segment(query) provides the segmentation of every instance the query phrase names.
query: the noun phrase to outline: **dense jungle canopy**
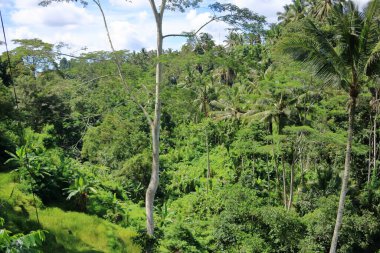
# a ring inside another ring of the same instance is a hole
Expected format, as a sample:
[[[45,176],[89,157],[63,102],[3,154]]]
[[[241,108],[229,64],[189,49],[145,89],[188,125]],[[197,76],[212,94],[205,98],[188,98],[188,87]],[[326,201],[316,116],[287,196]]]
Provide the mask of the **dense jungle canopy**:
[[[208,7],[216,12],[211,21],[230,25],[224,44],[218,44],[211,35],[201,30],[166,36],[161,30],[165,10],[182,11],[186,8],[196,8],[200,1],[162,0],[160,4],[150,1],[158,33],[156,50],[115,50],[109,35],[111,51],[84,52],[78,55],[62,54],[63,44],[54,45],[37,39],[14,39],[16,47],[0,56],[0,252],[258,252],[356,252],[380,252],[380,173],[379,169],[380,57],[380,0],[372,0],[360,9],[355,2],[342,0],[294,0],[278,14],[278,23],[270,24],[253,10],[241,8],[229,3],[216,3]],[[187,42],[176,50],[163,47],[165,37],[186,36]],[[100,0],[76,3],[98,6],[104,18],[105,33],[109,32]],[[40,5],[48,5],[57,1],[42,1]]]

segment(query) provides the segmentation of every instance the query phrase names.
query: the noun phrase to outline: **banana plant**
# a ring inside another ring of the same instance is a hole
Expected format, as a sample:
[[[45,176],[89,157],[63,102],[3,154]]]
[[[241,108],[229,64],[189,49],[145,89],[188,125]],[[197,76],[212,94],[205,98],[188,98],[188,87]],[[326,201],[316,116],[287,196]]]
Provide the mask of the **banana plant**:
[[[68,188],[66,189],[68,193],[67,200],[69,200],[73,198],[75,198],[77,206],[79,210],[85,212],[86,210],[87,202],[90,194],[94,193],[98,193],[84,177],[80,176],[80,177],[75,179],[74,183]]]

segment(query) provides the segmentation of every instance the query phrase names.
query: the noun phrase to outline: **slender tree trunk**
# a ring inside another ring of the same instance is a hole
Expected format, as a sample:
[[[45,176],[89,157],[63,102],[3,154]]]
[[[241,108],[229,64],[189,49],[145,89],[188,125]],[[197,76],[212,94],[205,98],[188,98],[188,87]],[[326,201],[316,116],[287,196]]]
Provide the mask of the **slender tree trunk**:
[[[348,130],[347,143],[345,161],[344,170],[344,174],[342,180],[342,184],[337,215],[336,222],[330,248],[330,253],[336,253],[339,233],[340,228],[342,224],[345,200],[348,188],[349,176],[351,161],[351,155],[353,136],[353,132],[354,120],[356,104],[356,97],[351,96],[350,100],[349,115]]]
[[[267,182],[268,194],[270,191],[270,177],[269,166],[270,168],[269,163],[269,158],[267,153],[266,157],[267,163],[266,169],[267,175]]]
[[[374,179],[376,176],[376,170],[377,146],[376,144],[377,140],[377,133],[376,135],[377,128],[376,115],[377,117],[377,112],[376,110],[375,115],[373,118],[373,136],[370,135],[370,144],[369,159],[368,176],[367,181],[369,185],[371,182],[371,178]],[[372,171],[373,173],[372,177],[371,177]],[[371,155],[372,152],[372,157]]]
[[[286,183],[286,171],[285,166],[284,155],[282,155],[282,170],[283,168],[282,172],[283,188],[283,199],[285,210],[287,207],[287,200]]]
[[[287,209],[289,211],[292,205],[293,200],[294,184],[294,168],[296,161],[296,157],[295,150],[293,154],[293,159],[291,167],[290,178],[289,193],[289,197]]]
[[[276,176],[276,195],[278,195],[279,191],[279,187],[280,177],[278,167],[279,167],[278,160],[279,156],[277,154],[276,156],[275,147],[276,144],[276,151],[277,149],[279,144],[278,143],[275,136],[279,136],[275,133],[273,125],[273,120],[271,120],[270,123],[270,131],[272,135],[272,157],[274,164]]]
[[[304,169],[302,169],[301,181],[302,189],[305,189],[305,181],[304,176],[305,178],[305,173],[309,170],[310,164],[310,157],[309,153],[307,153],[305,166]]]
[[[377,170],[377,124],[378,106],[376,103],[377,103],[378,96],[378,92],[376,89],[375,112],[374,118],[373,137],[373,176],[374,180],[376,178]]]
[[[208,193],[209,186],[210,184],[210,180],[211,172],[210,161],[209,148],[208,133],[206,129],[206,144],[207,160],[207,181],[206,192]]]
[[[256,182],[255,177],[255,159],[253,155],[252,160],[252,169],[253,181],[253,185],[254,187]]]
[[[368,160],[368,169],[367,184],[370,185],[371,181],[372,162],[372,155],[371,157],[373,150],[373,146],[372,142],[373,140],[372,133],[370,130],[369,137],[369,143]],[[370,121],[372,124],[372,114],[370,117]],[[373,129],[372,125],[371,128]]]
[[[154,0],[149,0],[155,18],[157,30],[157,55],[156,76],[154,117],[152,121],[150,116],[143,106],[134,99],[133,95],[130,94],[131,98],[143,111],[150,125],[152,138],[152,171],[150,181],[146,193],[145,203],[146,207],[147,234],[150,236],[154,236],[154,227],[153,210],[154,199],[159,183],[159,148],[161,107],[160,96],[160,86],[162,78],[162,64],[158,61],[162,53],[163,44],[162,23],[162,18],[166,3],[166,0],[162,0],[160,12],[157,9]],[[98,7],[101,12],[109,43],[113,53],[115,53],[115,49],[112,42],[104,12],[99,0],[92,0]],[[125,87],[130,91],[128,86],[122,74],[120,61],[115,57],[115,60],[120,78]]]
[[[161,6],[161,10],[159,13],[153,0],[150,1],[153,12],[155,16],[157,31],[157,53],[156,76],[155,94],[154,117],[151,125],[152,143],[152,169],[150,181],[146,193],[145,201],[146,211],[147,233],[150,237],[154,235],[154,220],[153,216],[154,210],[153,206],[154,202],[155,195],[158,187],[159,181],[159,149],[160,127],[161,108],[160,93],[160,87],[162,79],[162,64],[160,61],[160,57],[162,54],[163,43],[162,24],[163,11],[165,7],[165,0],[163,2]]]
[[[278,168],[278,164],[277,157],[275,157],[274,152],[274,150],[272,150],[273,154],[272,158],[274,163],[275,170],[276,176],[276,193],[277,197],[279,193],[279,186],[280,178]]]

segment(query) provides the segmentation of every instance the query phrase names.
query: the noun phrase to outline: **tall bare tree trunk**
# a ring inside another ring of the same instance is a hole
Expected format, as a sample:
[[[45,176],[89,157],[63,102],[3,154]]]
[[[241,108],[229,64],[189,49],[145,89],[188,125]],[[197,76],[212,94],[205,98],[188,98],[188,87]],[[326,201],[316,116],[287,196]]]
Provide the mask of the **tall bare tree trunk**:
[[[371,146],[372,152],[372,158],[370,156],[369,159],[372,159],[372,163],[370,161],[370,165],[372,164],[372,169],[369,165],[368,178],[368,183],[372,182],[371,181],[371,177],[372,171],[373,173],[372,178],[374,179],[376,177],[377,171],[377,167],[376,169],[377,163],[376,165],[377,153],[377,144],[376,146],[377,140],[377,132],[376,134],[377,128],[377,121],[376,123],[377,117],[377,109],[373,120],[373,133],[372,148]],[[372,181],[373,183],[373,179]]]
[[[283,189],[283,199],[285,210],[287,207],[287,200],[286,183],[286,171],[285,166],[284,155],[282,155],[282,173]]]
[[[295,154],[295,150],[293,156],[293,161],[291,167],[290,178],[289,193],[289,197],[287,209],[289,211],[292,205],[294,192],[294,169],[296,161]]]
[[[253,185],[254,187],[256,182],[255,177],[255,159],[253,155],[252,158],[252,169],[253,183],[254,181]]]
[[[272,157],[274,164],[276,176],[276,196],[278,196],[279,192],[279,186],[280,178],[278,168],[279,165],[278,164],[277,158],[279,157],[275,157],[273,148],[272,150],[273,155]]]
[[[267,153],[266,158],[267,164],[266,168],[267,178],[267,187],[269,193],[271,189],[270,186],[270,177],[269,166],[270,168],[269,163],[269,158]]]
[[[205,132],[206,136],[206,141],[205,145],[206,143],[207,160],[207,173],[206,178],[207,176],[207,181],[206,192],[208,193],[209,188],[210,184],[211,171],[210,160],[209,148],[208,133],[207,128]]]
[[[162,23],[162,19],[166,1],[163,0],[160,7],[160,11],[158,11],[156,6],[154,0],[149,0],[153,12],[155,17],[157,32],[157,53],[156,76],[155,95],[154,116],[153,120],[151,124],[152,144],[152,169],[150,181],[146,192],[145,203],[146,211],[147,233],[150,237],[154,235],[154,219],[153,215],[154,211],[154,200],[156,192],[158,187],[159,181],[159,149],[160,127],[161,108],[160,93],[160,87],[162,80],[162,64],[160,61],[160,57],[162,54],[163,42]]]
[[[370,185],[371,181],[372,162],[372,155],[371,157],[373,150],[373,140],[372,133],[370,130],[369,137],[369,141],[368,145],[369,145],[368,157],[368,161],[367,184]],[[372,115],[370,115],[370,121],[372,124]],[[370,127],[373,129],[375,129],[372,126]]]
[[[373,153],[373,176],[372,176],[375,180],[377,173],[377,160],[376,162],[377,158],[377,148],[378,148],[377,144],[377,140],[376,137],[377,139],[376,133],[377,129],[376,118],[375,119],[374,132],[374,136]]]
[[[344,173],[342,180],[342,184],[337,215],[336,222],[332,239],[329,253],[336,253],[337,246],[340,227],[341,227],[344,210],[344,205],[347,192],[348,188],[349,176],[351,161],[351,156],[353,136],[353,132],[354,120],[356,104],[356,96],[351,96],[350,99],[349,115],[348,130],[347,142],[346,151]]]
[[[378,107],[378,91],[376,88],[375,105],[375,110],[373,132],[373,176],[374,180],[376,178],[377,170],[377,161],[376,163],[377,157],[377,125]]]
[[[300,163],[301,171],[301,178],[303,171],[302,173],[303,168],[302,161],[302,146],[301,148],[302,133],[297,136],[296,142],[294,146],[292,161],[291,168],[290,180],[289,193],[289,197],[287,209],[289,211],[293,204],[294,194],[294,185],[295,171],[295,167],[299,159]]]

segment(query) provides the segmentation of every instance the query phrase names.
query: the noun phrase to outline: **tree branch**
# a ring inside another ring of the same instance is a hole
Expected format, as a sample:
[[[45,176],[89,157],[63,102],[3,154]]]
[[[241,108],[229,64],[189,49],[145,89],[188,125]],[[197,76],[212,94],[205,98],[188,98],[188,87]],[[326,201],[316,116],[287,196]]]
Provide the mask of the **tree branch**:
[[[112,51],[115,57],[115,63],[116,63],[119,76],[122,83],[126,89],[128,93],[129,98],[142,110],[150,126],[151,124],[152,126],[152,120],[149,114],[143,105],[136,100],[132,95],[132,91],[130,86],[127,83],[122,73],[121,69],[121,65],[115,54],[116,52],[113,45],[112,40],[110,35],[106,18],[102,7],[99,0],[93,0],[93,1],[98,7],[101,13],[103,20],[104,25],[106,30],[109,43]],[[149,0],[154,6],[155,8],[154,0]]]
[[[104,76],[100,76],[87,81],[81,83],[80,85],[83,85],[89,83],[93,81],[95,81],[99,79],[106,78],[104,77],[108,77],[111,75],[102,75]]]
[[[149,0],[149,2],[153,11],[155,18],[155,19],[157,23],[160,19],[160,12],[159,14],[155,3],[154,0]]]
[[[164,13],[166,6],[167,0],[162,0],[161,6],[160,9],[160,16],[162,20]]]
[[[168,34],[163,36],[164,39],[168,37],[192,37],[196,35],[205,27],[212,22],[218,19],[215,17],[214,17],[209,20],[209,21],[202,25],[199,29],[194,32],[178,34]]]
[[[110,35],[108,26],[105,16],[103,9],[99,1],[100,0],[93,0],[93,1],[98,7],[101,13],[103,20],[104,25],[107,33],[107,37],[111,48],[114,53],[115,51]]]

